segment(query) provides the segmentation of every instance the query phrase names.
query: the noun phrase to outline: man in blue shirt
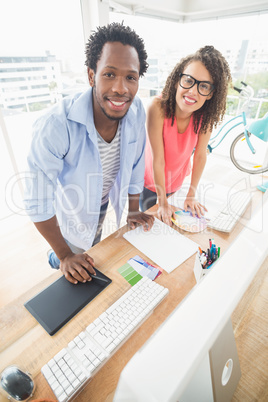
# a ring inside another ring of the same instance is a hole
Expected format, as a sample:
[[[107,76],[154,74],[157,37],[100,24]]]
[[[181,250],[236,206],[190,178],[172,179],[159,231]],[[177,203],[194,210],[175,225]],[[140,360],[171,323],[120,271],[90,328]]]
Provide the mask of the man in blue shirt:
[[[140,223],[146,231],[153,226],[154,217],[139,211],[139,195],[143,189],[144,171],[144,153],[146,137],[145,130],[145,113],[141,102],[136,96],[140,77],[146,72],[148,65],[146,61],[147,57],[143,41],[134,31],[122,24],[113,23],[105,27],[99,27],[90,37],[86,47],[86,62],[90,89],[84,93],[63,99],[61,103],[55,106],[35,123],[33,139],[28,159],[29,171],[26,180],[25,204],[27,212],[39,231],[55,251],[50,257],[50,265],[61,270],[67,280],[73,283],[89,281],[95,272],[93,259],[83,252],[100,240],[101,228],[107,208],[109,197],[114,207],[119,224],[127,198],[130,206],[127,221],[132,229]]]

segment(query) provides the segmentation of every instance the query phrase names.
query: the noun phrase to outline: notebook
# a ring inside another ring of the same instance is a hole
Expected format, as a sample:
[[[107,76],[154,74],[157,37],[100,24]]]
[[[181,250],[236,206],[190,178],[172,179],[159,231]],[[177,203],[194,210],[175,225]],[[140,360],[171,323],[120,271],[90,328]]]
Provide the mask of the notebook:
[[[61,328],[83,308],[110,284],[112,280],[94,268],[98,276],[108,280],[108,283],[95,279],[89,282],[83,283],[80,282],[75,285],[71,283],[63,276],[58,279],[57,280],[24,304],[26,308],[48,333],[49,335],[53,335]]]

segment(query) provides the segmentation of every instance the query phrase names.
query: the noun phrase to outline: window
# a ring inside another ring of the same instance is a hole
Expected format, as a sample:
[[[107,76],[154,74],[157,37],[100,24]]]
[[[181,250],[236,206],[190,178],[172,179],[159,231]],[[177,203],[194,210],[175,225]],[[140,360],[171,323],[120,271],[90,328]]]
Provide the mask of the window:
[[[24,172],[26,168],[26,159],[32,135],[32,123],[39,116],[43,109],[60,99],[62,87],[74,88],[77,79],[87,81],[84,63],[84,43],[80,1],[52,0],[41,1],[31,0],[9,0],[2,9],[0,15],[0,37],[5,39],[1,41],[0,60],[0,104],[8,134],[11,147],[9,151],[0,129],[0,147],[1,169],[0,187],[7,192],[7,203],[2,196],[0,203],[0,220],[18,211],[22,206],[22,199],[19,186],[13,186],[15,179],[15,171]],[[10,152],[13,154],[17,166],[12,165]],[[53,81],[57,86],[50,85]],[[26,86],[26,82],[33,85]]]

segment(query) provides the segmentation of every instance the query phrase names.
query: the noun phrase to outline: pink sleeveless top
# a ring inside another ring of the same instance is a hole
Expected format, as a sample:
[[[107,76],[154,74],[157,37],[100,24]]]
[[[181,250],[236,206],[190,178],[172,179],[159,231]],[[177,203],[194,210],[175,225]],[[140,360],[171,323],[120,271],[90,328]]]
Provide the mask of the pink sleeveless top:
[[[183,134],[178,133],[177,128],[176,117],[173,126],[171,126],[171,118],[167,119],[164,119],[163,132],[165,167],[165,177],[166,193],[171,193],[177,191],[181,186],[186,176],[190,174],[191,170],[191,155],[197,143],[198,138],[198,134],[195,134],[193,124],[193,115],[186,130]],[[152,156],[150,143],[148,138],[147,138],[145,154],[145,181],[144,186],[150,190],[156,192],[155,188],[153,176]]]

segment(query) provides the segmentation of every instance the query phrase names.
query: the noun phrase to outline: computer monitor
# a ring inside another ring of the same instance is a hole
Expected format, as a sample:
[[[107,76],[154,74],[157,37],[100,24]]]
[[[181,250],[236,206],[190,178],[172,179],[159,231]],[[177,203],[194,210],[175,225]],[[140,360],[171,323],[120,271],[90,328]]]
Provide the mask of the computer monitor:
[[[230,316],[268,254],[268,190],[259,207],[244,229],[223,255],[218,259],[210,273],[204,277],[199,284],[195,286],[189,294],[145,344],[133,357],[122,371],[114,397],[114,402],[166,402],[221,401],[232,400],[224,395],[230,383],[232,394],[236,387],[240,374],[239,364],[236,360],[235,352],[230,335],[230,327],[233,334]],[[219,378],[214,377],[216,371]],[[216,388],[221,387],[220,393]],[[232,384],[232,377],[236,378]]]

